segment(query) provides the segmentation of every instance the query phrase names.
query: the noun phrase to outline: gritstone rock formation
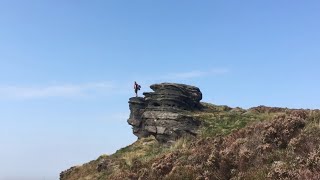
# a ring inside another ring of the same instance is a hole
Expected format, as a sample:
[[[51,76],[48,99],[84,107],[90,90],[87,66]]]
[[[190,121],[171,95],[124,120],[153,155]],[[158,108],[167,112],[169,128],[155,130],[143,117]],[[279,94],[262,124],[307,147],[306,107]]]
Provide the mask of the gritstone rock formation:
[[[184,135],[196,135],[198,126],[200,125],[200,122],[187,113],[201,108],[200,101],[202,98],[202,94],[198,87],[191,86],[182,84],[164,83],[151,85],[150,87],[154,92],[143,93],[145,97],[132,97],[129,101],[129,105],[131,113],[127,123],[133,126],[133,133],[139,138],[146,137],[152,135],[160,142],[171,142]]]
[[[117,180],[128,179],[132,180],[151,179],[165,180],[170,179],[219,179],[224,180],[247,179],[268,179],[272,180],[283,179],[312,179],[316,180],[320,179],[320,110],[291,109],[285,108],[261,106],[245,109],[198,102],[203,98],[200,90],[196,87],[179,84],[162,83],[150,86],[155,92],[144,93],[145,97],[138,97],[130,98],[129,102],[131,113],[127,123],[133,126],[133,133],[140,138],[131,145],[120,149],[112,155],[102,155],[96,160],[91,161],[80,166],[75,166],[60,173],[60,180],[106,179]],[[170,144],[182,135],[195,135],[202,134],[194,138],[185,138]]]

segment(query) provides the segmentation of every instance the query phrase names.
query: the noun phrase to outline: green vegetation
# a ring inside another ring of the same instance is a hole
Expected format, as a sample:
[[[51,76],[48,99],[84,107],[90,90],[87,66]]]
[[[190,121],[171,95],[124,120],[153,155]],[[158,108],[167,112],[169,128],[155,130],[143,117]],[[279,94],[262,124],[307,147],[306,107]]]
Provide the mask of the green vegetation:
[[[134,161],[137,160],[141,161],[143,163],[159,155],[160,154],[170,151],[170,147],[164,146],[160,144],[156,141],[154,137],[151,136],[147,138],[140,139],[131,145],[128,146],[119,150],[114,154],[110,157],[115,158],[117,158],[125,160],[126,164],[130,167],[131,167]]]
[[[111,179],[115,180],[130,179],[134,180],[143,179],[223,179],[258,179],[319,179],[320,175],[320,110],[292,110],[280,108],[259,107],[247,110],[225,106],[219,106],[207,103],[202,103],[203,109],[199,111],[191,112],[191,115],[200,120],[202,124],[197,137],[184,137],[169,145],[160,144],[153,137],[143,138],[128,146],[119,150],[113,155],[102,155],[98,159],[72,169],[64,180],[102,180]]]
[[[256,122],[260,122],[265,120],[269,120],[276,115],[280,113],[256,113],[252,112],[239,108],[233,109],[227,106],[219,106],[207,103],[201,103],[204,107],[204,111],[199,111],[194,113],[194,117],[195,117],[202,121],[203,123],[202,129],[200,129],[201,135],[204,137],[211,137],[221,135],[225,136],[236,130],[240,129],[251,123]]]

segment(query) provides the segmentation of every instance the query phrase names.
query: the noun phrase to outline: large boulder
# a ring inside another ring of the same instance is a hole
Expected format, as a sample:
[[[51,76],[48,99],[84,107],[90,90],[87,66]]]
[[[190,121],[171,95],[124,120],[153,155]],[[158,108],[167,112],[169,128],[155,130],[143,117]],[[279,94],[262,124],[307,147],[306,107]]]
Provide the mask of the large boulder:
[[[191,86],[182,84],[166,83],[156,84],[150,86],[154,92],[143,93],[145,97],[134,97],[129,99],[129,105],[131,113],[128,122],[133,128],[133,133],[139,138],[146,137],[152,135],[160,142],[171,142],[185,135],[196,135],[200,122],[189,115],[189,111],[197,110],[201,108],[200,100],[202,99],[202,94],[198,87]]]

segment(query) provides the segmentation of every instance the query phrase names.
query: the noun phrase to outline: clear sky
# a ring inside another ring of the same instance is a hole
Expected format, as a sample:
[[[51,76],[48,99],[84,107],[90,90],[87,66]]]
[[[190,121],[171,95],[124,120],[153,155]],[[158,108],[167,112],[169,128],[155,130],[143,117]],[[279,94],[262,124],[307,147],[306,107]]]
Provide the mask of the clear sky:
[[[112,1],[100,0],[0,0],[0,174],[0,180],[56,180],[61,170],[96,159],[100,154],[108,154],[137,140],[126,121],[129,115],[128,100],[133,94],[133,80],[142,84],[142,91],[149,91],[149,85],[159,82],[174,82],[191,84],[199,87],[203,93],[203,101],[247,108],[260,105],[300,108],[320,108],[320,20],[320,1],[276,0],[240,0],[227,1],[153,0],[116,0]]]

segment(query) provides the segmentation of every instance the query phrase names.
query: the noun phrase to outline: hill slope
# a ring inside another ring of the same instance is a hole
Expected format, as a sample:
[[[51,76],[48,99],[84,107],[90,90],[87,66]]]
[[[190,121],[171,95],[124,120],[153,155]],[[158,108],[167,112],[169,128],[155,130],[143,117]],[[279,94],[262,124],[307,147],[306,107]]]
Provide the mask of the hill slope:
[[[161,143],[151,136],[143,138],[109,156],[104,154],[97,159],[83,165],[74,167],[61,173],[60,180],[114,179],[195,179],[202,180],[210,179],[320,179],[320,110],[296,110],[284,108],[275,108],[260,106],[246,110],[239,108],[233,108],[205,103],[201,103],[202,109],[190,111],[189,115],[202,122],[196,136],[185,135],[176,141],[169,144]]]

